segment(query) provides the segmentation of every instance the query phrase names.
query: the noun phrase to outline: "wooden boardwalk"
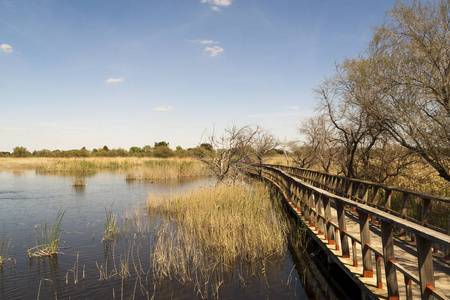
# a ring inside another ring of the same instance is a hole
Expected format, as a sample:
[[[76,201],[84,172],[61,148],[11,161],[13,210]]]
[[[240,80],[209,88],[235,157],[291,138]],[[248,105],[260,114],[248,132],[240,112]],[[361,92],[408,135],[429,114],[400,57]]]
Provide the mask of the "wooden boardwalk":
[[[450,299],[450,260],[445,258],[446,248],[450,248],[450,237],[446,234],[398,217],[378,208],[343,197],[307,183],[293,175],[271,166],[266,166],[263,170],[263,176],[277,186],[284,194],[292,211],[308,228],[310,236],[324,249],[330,259],[349,275],[360,287],[362,298],[385,299]]]

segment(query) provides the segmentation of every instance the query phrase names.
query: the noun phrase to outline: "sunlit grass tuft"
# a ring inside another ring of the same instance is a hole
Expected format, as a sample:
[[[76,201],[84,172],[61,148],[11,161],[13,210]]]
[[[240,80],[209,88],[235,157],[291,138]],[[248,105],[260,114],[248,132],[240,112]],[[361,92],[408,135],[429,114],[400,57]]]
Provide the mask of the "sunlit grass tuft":
[[[106,217],[106,221],[104,227],[102,243],[104,242],[113,241],[116,236],[116,235],[120,233],[120,227],[119,227],[116,214],[112,212],[112,203],[109,209],[108,208],[107,210],[105,206]]]
[[[28,254],[30,258],[39,257],[51,257],[60,254],[58,245],[60,241],[61,237],[61,227],[62,221],[65,211],[61,208],[53,220],[49,227],[47,222],[44,224],[39,224],[35,226],[34,238],[36,246],[28,249]]]

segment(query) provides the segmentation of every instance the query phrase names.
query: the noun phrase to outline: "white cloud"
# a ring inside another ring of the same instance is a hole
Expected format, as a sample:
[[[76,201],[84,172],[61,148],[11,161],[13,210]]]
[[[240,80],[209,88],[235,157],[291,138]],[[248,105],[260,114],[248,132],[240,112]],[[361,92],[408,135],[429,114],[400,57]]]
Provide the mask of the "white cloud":
[[[212,10],[216,11],[220,11],[220,7],[226,7],[230,5],[231,5],[232,1],[230,0],[201,0],[201,3],[208,3],[211,7]]]
[[[174,110],[175,109],[171,106],[170,105],[166,106],[162,106],[156,107],[152,110],[158,111],[161,111],[165,112]]]
[[[203,50],[206,52],[209,52],[210,56],[213,57],[214,57],[223,52],[224,52],[224,48],[218,46],[215,46],[211,47],[207,47]]]
[[[220,6],[227,6],[231,5],[231,0],[201,0],[201,3],[207,3],[211,5]]]
[[[187,40],[192,43],[203,44],[219,44],[219,42],[217,41],[202,39],[199,39],[195,40]]]
[[[119,83],[124,81],[124,78],[109,78],[105,81],[108,83]]]
[[[7,44],[1,44],[0,47],[0,52],[11,53],[13,52],[13,50],[12,46],[11,46]]]

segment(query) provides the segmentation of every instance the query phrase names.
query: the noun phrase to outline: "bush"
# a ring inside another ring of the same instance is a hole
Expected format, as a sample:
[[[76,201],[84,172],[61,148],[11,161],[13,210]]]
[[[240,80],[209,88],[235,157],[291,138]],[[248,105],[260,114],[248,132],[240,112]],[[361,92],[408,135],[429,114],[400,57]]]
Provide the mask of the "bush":
[[[167,146],[156,146],[153,152],[153,156],[155,157],[162,158],[166,158],[175,156],[175,155],[174,151]]]

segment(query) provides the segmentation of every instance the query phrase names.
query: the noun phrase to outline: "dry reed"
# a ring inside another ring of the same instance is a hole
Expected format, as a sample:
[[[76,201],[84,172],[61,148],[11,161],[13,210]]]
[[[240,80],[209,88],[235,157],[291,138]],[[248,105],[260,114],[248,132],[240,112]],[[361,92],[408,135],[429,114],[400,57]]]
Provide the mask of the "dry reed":
[[[236,267],[242,262],[248,263],[254,266],[263,265],[266,259],[279,259],[284,254],[286,241],[286,224],[282,222],[272,207],[269,194],[266,188],[259,183],[248,186],[241,185],[233,186],[220,185],[216,187],[208,187],[186,193],[173,194],[159,199],[150,194],[147,204],[150,211],[161,213],[167,217],[157,230],[153,256],[153,270],[155,278],[162,280],[167,278],[176,280],[184,284],[189,282],[195,285],[198,293],[203,297],[217,297],[218,289],[223,282],[224,276],[230,272],[234,273]]]

